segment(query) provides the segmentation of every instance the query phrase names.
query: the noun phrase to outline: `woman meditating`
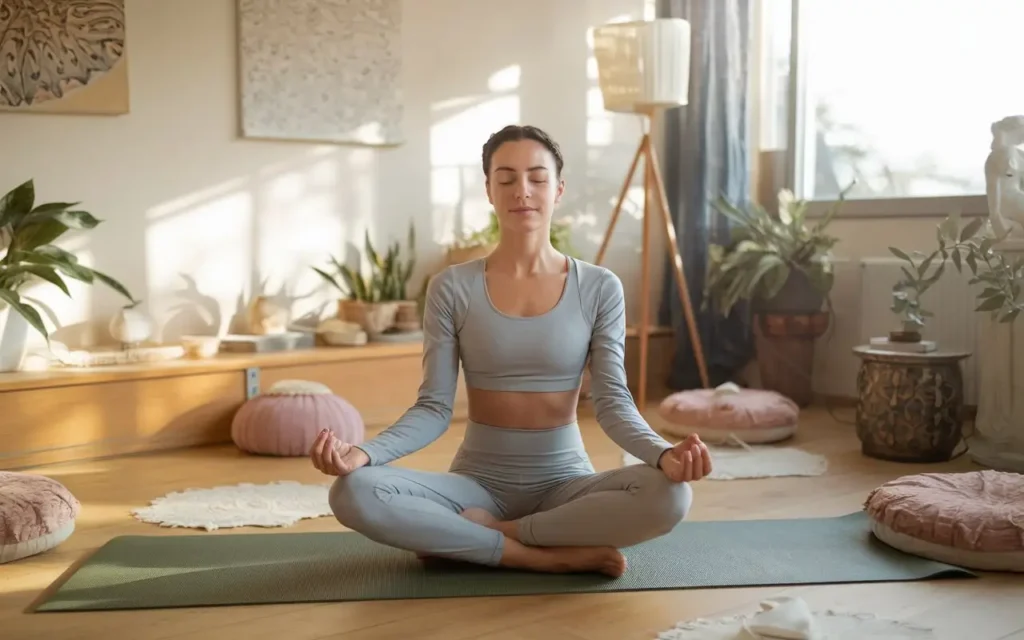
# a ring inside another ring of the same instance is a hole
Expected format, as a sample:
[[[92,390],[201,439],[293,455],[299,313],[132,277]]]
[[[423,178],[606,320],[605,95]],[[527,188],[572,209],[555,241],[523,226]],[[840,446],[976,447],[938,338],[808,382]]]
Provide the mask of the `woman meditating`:
[[[622,283],[610,270],[562,255],[550,243],[551,214],[564,192],[563,159],[559,148],[542,130],[526,126],[509,126],[495,134],[484,144],[482,161],[488,196],[498,216],[501,238],[488,257],[448,267],[430,280],[423,319],[424,343],[423,378],[416,403],[393,425],[359,447],[340,442],[329,432],[321,433],[309,453],[316,469],[338,477],[329,492],[330,505],[339,522],[375,541],[430,557],[547,572],[599,572],[619,577],[627,567],[620,549],[666,534],[687,515],[692,500],[689,482],[703,479],[712,469],[708,448],[694,436],[675,446],[658,436],[641,417],[627,388],[624,361],[626,327]],[[575,415],[582,378],[589,357],[597,422],[613,442],[645,463],[596,474],[585,450]],[[396,467],[388,464],[429,445],[448,429],[461,361],[470,407],[465,437],[447,474]]]

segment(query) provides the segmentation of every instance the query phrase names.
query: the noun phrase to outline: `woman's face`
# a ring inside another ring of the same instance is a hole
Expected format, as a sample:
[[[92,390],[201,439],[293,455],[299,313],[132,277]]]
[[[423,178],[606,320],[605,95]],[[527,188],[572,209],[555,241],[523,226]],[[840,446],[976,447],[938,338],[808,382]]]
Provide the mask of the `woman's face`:
[[[494,153],[491,159],[487,188],[488,197],[497,214],[502,233],[526,233],[540,229],[549,228],[552,213],[564,190],[564,182],[558,175],[553,154],[540,142],[528,139],[503,143]]]

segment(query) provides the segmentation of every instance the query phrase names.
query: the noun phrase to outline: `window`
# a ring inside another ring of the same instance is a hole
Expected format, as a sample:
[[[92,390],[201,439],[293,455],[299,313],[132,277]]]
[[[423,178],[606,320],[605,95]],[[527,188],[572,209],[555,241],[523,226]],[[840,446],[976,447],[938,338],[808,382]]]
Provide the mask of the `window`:
[[[760,138],[762,150],[785,149],[789,163],[787,181],[800,198],[833,201],[844,187],[857,180],[847,197],[870,201],[878,210],[879,200],[900,201],[968,198],[974,202],[964,213],[984,213],[984,165],[991,141],[990,124],[1004,117],[1024,113],[1024,81],[1020,80],[1024,51],[1019,44],[1024,22],[1024,0],[763,0],[760,18]],[[906,213],[906,206],[897,205],[891,213]],[[931,215],[948,213],[932,209]]]

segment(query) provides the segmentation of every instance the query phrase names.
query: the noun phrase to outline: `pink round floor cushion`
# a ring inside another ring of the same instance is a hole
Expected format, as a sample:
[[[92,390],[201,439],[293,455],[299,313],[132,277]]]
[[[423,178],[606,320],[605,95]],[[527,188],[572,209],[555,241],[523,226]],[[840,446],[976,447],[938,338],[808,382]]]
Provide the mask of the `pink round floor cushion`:
[[[865,506],[875,536],[883,542],[901,551],[958,566],[980,570],[1024,572],[1024,475],[990,470],[959,473],[926,473],[904,476],[884,484],[869,493]]]
[[[267,391],[247,401],[234,416],[232,424],[232,440],[241,450],[255,454],[282,456],[307,456],[319,432],[328,428],[342,441],[352,444],[360,444],[366,435],[363,419],[353,405],[336,395],[325,385],[315,382],[296,380],[284,380],[275,384]]]
[[[79,501],[60,483],[48,477],[14,472],[0,472],[0,563],[10,562],[45,552],[63,543],[74,532],[76,519],[81,507]]]
[[[658,414],[669,424],[662,428],[672,435],[682,438],[694,432],[707,442],[725,442],[737,438],[748,444],[760,444],[780,441],[790,437],[796,432],[799,418],[799,408],[795,402],[776,392],[764,390],[741,388],[732,383],[726,383],[714,389],[689,390],[671,394],[660,403]]]

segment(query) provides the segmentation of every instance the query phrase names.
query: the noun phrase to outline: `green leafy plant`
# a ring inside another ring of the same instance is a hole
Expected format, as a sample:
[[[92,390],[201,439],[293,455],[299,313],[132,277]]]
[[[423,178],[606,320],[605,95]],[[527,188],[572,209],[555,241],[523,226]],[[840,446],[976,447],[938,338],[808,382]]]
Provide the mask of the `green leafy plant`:
[[[735,225],[731,231],[730,243],[726,246],[715,244],[710,245],[705,291],[704,307],[711,305],[726,316],[740,300],[769,301],[776,297],[794,274],[803,275],[816,294],[826,298],[835,282],[830,253],[838,238],[827,233],[827,229],[840,208],[850,187],[846,188],[828,211],[814,225],[807,222],[808,201],[796,200],[788,190],[780,190],[778,213],[774,215],[755,202],[746,210],[741,209],[721,196],[712,206]]]
[[[49,341],[49,335],[38,310],[19,293],[35,279],[50,283],[71,297],[64,277],[90,284],[100,282],[127,298],[133,306],[138,303],[125,287],[110,276],[81,264],[76,257],[53,243],[71,229],[82,230],[93,229],[102,222],[86,211],[76,209],[79,203],[47,203],[36,205],[35,181],[30,180],[12,189],[0,200],[0,251],[5,251],[0,259],[0,302],[8,305]]]
[[[484,228],[459,237],[452,245],[455,248],[465,248],[497,244],[500,238],[500,227],[497,215],[493,210],[490,214],[488,225]],[[554,248],[564,254],[573,257],[579,257],[571,242],[571,226],[569,222],[564,220],[553,220],[550,229],[550,241]]]
[[[976,312],[990,312],[998,322],[1013,322],[1024,307],[1021,297],[1020,281],[1024,276],[1024,256],[1011,261],[992,247],[1006,239],[1008,232],[996,235],[987,219],[975,218],[964,225],[958,215],[946,217],[936,228],[937,248],[927,254],[917,251],[910,253],[895,247],[888,247],[891,253],[908,264],[902,268],[903,277],[894,286],[892,291],[893,303],[890,309],[907,324],[921,329],[926,323],[926,318],[935,315],[921,306],[921,296],[944,275],[947,263],[951,262],[959,274],[966,265],[972,275],[969,284],[973,286],[981,285],[981,290],[977,295]]]
[[[416,264],[415,253],[415,230],[411,224],[408,236],[408,259],[402,260],[402,249],[397,241],[391,244],[385,254],[379,253],[373,245],[367,230],[364,240],[364,250],[370,265],[370,273],[365,277],[362,272],[340,263],[334,256],[329,256],[329,263],[334,273],[317,267],[312,267],[315,272],[349,299],[371,303],[408,300],[407,287]]]

